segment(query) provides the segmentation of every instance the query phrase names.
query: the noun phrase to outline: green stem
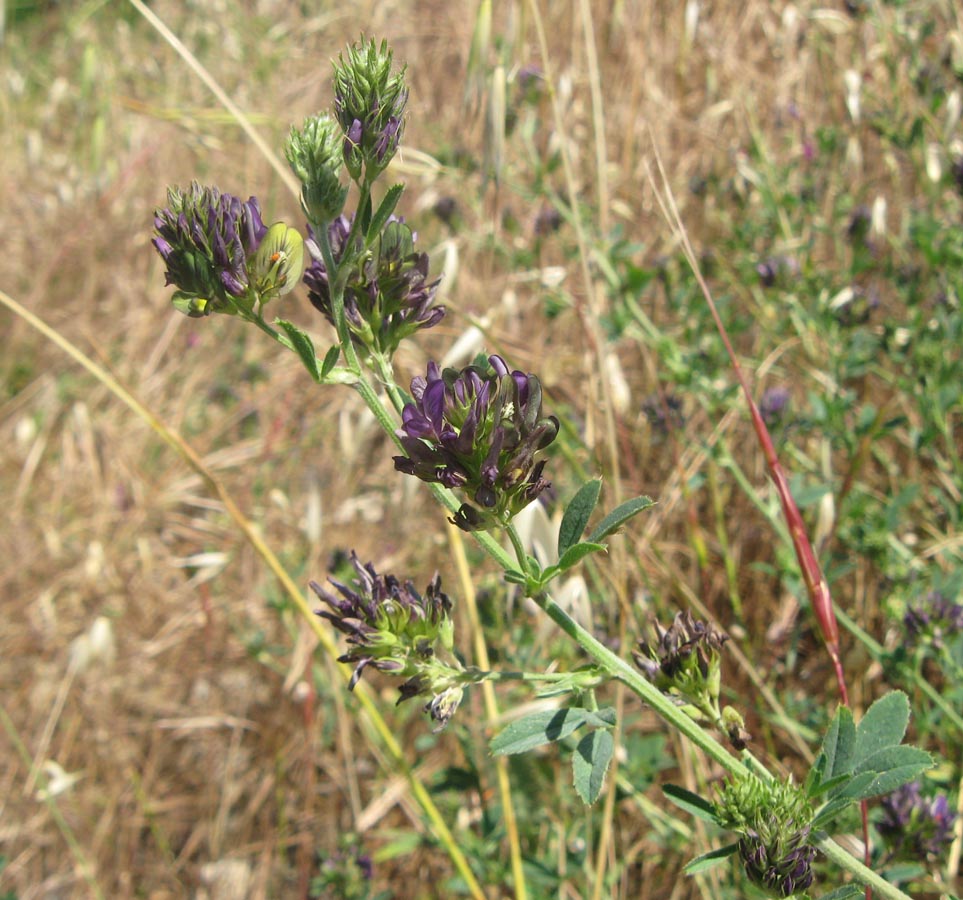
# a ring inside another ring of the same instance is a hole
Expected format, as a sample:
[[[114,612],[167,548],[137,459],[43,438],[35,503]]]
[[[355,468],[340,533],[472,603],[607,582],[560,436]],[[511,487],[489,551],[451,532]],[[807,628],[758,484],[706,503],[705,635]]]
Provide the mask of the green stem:
[[[345,360],[350,371],[360,375],[361,369],[344,311],[344,295],[345,279],[340,267],[335,263],[328,235],[327,227],[320,227],[314,232],[328,276],[328,284],[335,327]],[[351,263],[350,238],[346,248],[344,262]]]
[[[527,555],[517,530],[512,523],[508,523],[505,530],[511,542],[516,555],[521,572],[528,573]]]
[[[882,897],[892,900],[914,900],[910,896],[866,866],[824,833],[820,832],[814,836],[813,843],[827,858],[852,874],[864,885],[870,887]]]

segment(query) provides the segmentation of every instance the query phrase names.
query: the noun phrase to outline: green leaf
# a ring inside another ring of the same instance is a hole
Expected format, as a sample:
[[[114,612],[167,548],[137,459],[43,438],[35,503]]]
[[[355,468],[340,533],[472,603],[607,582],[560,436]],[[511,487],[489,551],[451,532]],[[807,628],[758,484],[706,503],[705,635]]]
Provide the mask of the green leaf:
[[[563,571],[573,567],[583,558],[593,553],[607,550],[606,545],[597,543],[581,542],[569,547],[562,556],[555,567],[559,571]]]
[[[601,487],[601,480],[595,478],[585,483],[576,493],[566,508],[560,527],[558,541],[558,554],[561,558],[569,548],[576,543],[584,531],[591,515],[597,503]]]
[[[664,795],[679,807],[700,819],[717,824],[720,824],[715,807],[711,802],[696,794],[682,787],[671,784],[665,784],[662,788]]]
[[[921,764],[932,764],[932,758],[929,753],[921,749],[906,745],[898,745],[883,748],[861,762],[856,768],[856,774],[863,772],[883,773],[903,766]]]
[[[318,362],[312,341],[304,332],[291,322],[281,319],[275,319],[274,324],[282,328],[287,335],[295,351],[316,383],[320,383],[322,379],[318,366]]]
[[[512,569],[504,571],[503,576],[507,582],[522,585],[527,584],[528,576],[518,570]]]
[[[326,378],[334,368],[340,355],[341,349],[339,345],[334,345],[329,349],[324,358],[321,368],[320,374],[322,379]]]
[[[614,751],[614,737],[609,729],[598,729],[587,734],[577,745],[573,758],[573,783],[578,794],[586,805],[593,804],[598,797],[604,785],[605,776]]]
[[[865,888],[858,884],[847,884],[832,890],[830,893],[822,895],[818,900],[851,900],[854,898],[864,896]]]
[[[595,712],[580,708],[565,708],[561,709],[540,711],[513,722],[491,740],[490,747],[492,752],[499,755],[506,755],[522,753],[541,745],[563,739],[584,725],[603,728],[613,725],[615,721],[614,710],[607,708]]]
[[[914,780],[924,771],[933,765],[931,758],[926,753],[926,760],[919,759],[918,761],[893,768],[881,773],[862,773],[854,778],[839,795],[841,799],[847,799],[858,801],[890,793],[899,787]],[[906,747],[905,750],[916,750],[921,754],[925,753],[915,748]]]
[[[853,759],[854,770],[859,771],[862,762],[883,748],[899,745],[903,738],[909,721],[910,711],[907,695],[899,691],[892,691],[873,703],[863,716],[856,728],[856,738]]]
[[[389,188],[378,209],[366,229],[366,242],[369,246],[379,234],[395,209],[404,189],[403,184],[397,184]]]
[[[683,868],[683,873],[687,875],[693,875],[713,867],[726,859],[738,851],[738,843],[734,843],[710,851],[695,858],[686,864]]]
[[[823,746],[823,752],[826,756],[826,764],[824,774],[825,781],[852,772],[852,756],[856,733],[851,710],[841,705],[829,727]]]
[[[848,798],[840,799],[836,798],[825,804],[819,811],[814,818],[811,826],[814,830],[818,830],[827,827],[830,822],[838,815],[852,804],[852,800]]]
[[[614,532],[635,515],[654,505],[655,501],[645,495],[632,499],[621,504],[606,516],[593,531],[588,538],[589,542],[596,543]]]

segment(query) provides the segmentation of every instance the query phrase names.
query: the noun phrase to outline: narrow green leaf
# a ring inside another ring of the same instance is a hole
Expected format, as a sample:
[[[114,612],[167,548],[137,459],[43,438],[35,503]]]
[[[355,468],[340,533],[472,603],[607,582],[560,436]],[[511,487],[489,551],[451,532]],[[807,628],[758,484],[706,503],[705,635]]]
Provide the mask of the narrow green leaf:
[[[904,745],[898,745],[883,748],[860,762],[855,770],[856,774],[863,772],[885,773],[890,770],[904,766],[921,764],[926,765],[932,764],[932,758],[928,752],[912,746]]]
[[[307,370],[316,383],[320,383],[322,378],[313,344],[308,335],[291,322],[281,319],[276,319],[274,324],[280,327],[287,335],[293,347]]]
[[[334,345],[329,349],[324,358],[321,368],[321,378],[326,378],[334,368],[340,355],[341,349],[339,345]]]
[[[852,773],[852,754],[855,741],[855,727],[851,710],[846,707],[840,706],[827,732],[823,747],[827,760],[824,777],[827,781],[837,776]]]
[[[645,495],[632,499],[621,504],[606,516],[592,532],[588,538],[589,542],[596,543],[614,532],[635,515],[654,505],[655,501]]]
[[[599,729],[591,732],[581,739],[573,755],[573,782],[576,790],[583,802],[589,805],[595,802],[604,786],[605,776],[614,751],[614,737],[609,729]]]
[[[925,762],[921,761],[911,764],[904,765],[878,774],[864,773],[855,777],[852,782],[843,792],[840,796],[859,801],[890,793],[897,788],[914,780],[925,770],[932,767],[932,760],[928,758]],[[869,775],[869,780],[863,784],[857,786],[857,781]]]
[[[838,798],[831,800],[822,807],[815,816],[812,823],[812,829],[817,830],[825,828],[844,810],[850,806],[854,801],[848,798],[841,799]]]
[[[374,239],[378,236],[391,215],[394,211],[404,189],[403,184],[397,184],[389,188],[366,230],[366,243],[370,245]]]
[[[861,762],[883,748],[901,744],[909,721],[910,709],[907,695],[899,691],[892,691],[873,703],[863,716],[856,728],[856,739],[853,755],[854,768],[858,768]]]
[[[563,739],[571,734],[580,727],[587,724],[596,727],[607,727],[614,722],[614,711],[607,709],[594,712],[589,710],[578,708],[566,708],[562,709],[540,711],[513,722],[491,740],[490,747],[492,752],[499,755],[506,755],[522,753],[541,745]]]
[[[576,493],[566,508],[560,527],[558,541],[558,554],[561,558],[569,548],[576,543],[583,533],[588,523],[590,517],[597,503],[601,487],[601,480],[594,479],[585,483]]]
[[[527,580],[527,575],[515,569],[509,569],[504,572],[503,576],[507,582],[522,585],[526,584]]]
[[[824,794],[831,792],[841,784],[847,781],[851,778],[851,774],[842,774],[831,779],[827,779],[808,791],[807,795],[810,799],[814,799]]]
[[[857,884],[848,884],[837,888],[828,893],[821,896],[818,900],[852,900],[857,897],[862,897],[865,892],[865,888]]]
[[[696,794],[682,787],[671,784],[665,784],[662,788],[664,795],[682,809],[699,818],[709,822],[719,824],[715,808],[711,802]]]
[[[559,571],[563,571],[573,567],[585,557],[593,553],[607,550],[606,545],[597,543],[586,542],[582,542],[569,547],[561,557],[556,567]]]
[[[706,870],[717,865],[738,851],[738,843],[734,843],[710,851],[699,856],[688,862],[683,868],[683,873],[690,876]]]

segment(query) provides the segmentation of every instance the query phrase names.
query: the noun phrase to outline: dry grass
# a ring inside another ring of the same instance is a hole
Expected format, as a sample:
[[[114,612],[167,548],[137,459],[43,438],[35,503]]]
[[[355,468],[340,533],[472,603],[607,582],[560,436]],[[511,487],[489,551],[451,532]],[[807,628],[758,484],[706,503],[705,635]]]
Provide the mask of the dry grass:
[[[0,741],[0,886],[19,898],[300,897],[319,855],[333,855],[342,832],[362,831],[369,852],[389,847],[397,832],[424,833],[416,806],[381,767],[327,661],[309,655],[314,644],[255,555],[204,486],[143,422],[20,320],[3,311],[5,349],[0,364],[0,492],[6,507],[0,534],[0,703],[8,725]],[[99,361],[201,454],[301,583],[324,577],[334,552],[352,548],[384,569],[413,572],[420,583],[449,557],[440,515],[392,472],[387,445],[348,391],[312,390],[298,364],[227,319],[197,322],[173,314],[150,238],[151,215],[169,185],[197,178],[237,194],[257,193],[269,217],[300,221],[296,200],[193,75],[128,6],[90,3],[77,9],[45,3],[23,21],[8,21],[0,56],[0,286]],[[508,267],[510,250],[529,244],[542,199],[532,188],[533,161],[521,136],[510,136],[500,185],[456,169],[423,167],[416,153],[485,158],[486,127],[480,101],[462,102],[475,4],[435,0],[317,7],[266,1],[165,3],[151,6],[199,57],[271,145],[279,148],[290,124],[330,103],[330,59],[361,32],[387,37],[412,76],[404,207],[426,246],[457,252],[457,280],[447,288],[452,314],[431,338],[399,356],[403,381],[460,335],[472,317],[486,317],[490,340],[520,368],[541,373],[553,402],[580,418],[589,447],[578,459],[591,473],[608,465],[599,377],[578,319],[587,291],[561,239],[548,237],[527,272]],[[754,1],[703,10],[695,37],[687,36],[681,3],[592,3],[609,164],[600,182],[594,160],[593,111],[579,5],[548,4],[551,60],[566,130],[556,134],[546,98],[529,150],[543,152],[563,143],[572,156],[578,195],[591,205],[604,190],[604,219],[643,244],[646,260],[673,249],[643,175],[653,138],[660,149],[696,243],[709,247],[737,213],[686,189],[694,178],[746,176],[743,151],[755,128],[775,158],[791,158],[814,123],[846,119],[841,71],[856,66],[871,85],[890,77],[876,67],[881,32],[837,10]],[[712,435],[732,446],[751,444],[743,415],[715,421],[695,407],[677,444],[654,441],[639,403],[658,389],[660,360],[632,340],[610,348],[619,359],[630,399],[615,419],[622,494],[649,493],[662,501],[611,578],[624,598],[647,590],[670,602],[695,596],[724,619],[729,615],[724,567],[697,568],[692,528],[716,547],[712,512],[677,491],[683,466],[705,473],[706,454],[682,451]],[[770,527],[736,490],[722,486],[746,621],[742,647],[753,662],[736,680],[778,674],[780,662],[763,637],[778,612],[771,579],[749,565],[773,559]],[[612,897],[682,898],[699,890],[678,876],[679,860],[650,843],[641,811],[626,803],[617,819],[616,852],[631,863]],[[376,880],[400,897],[441,897],[450,862],[427,843],[378,862]],[[899,173],[862,133],[862,155],[837,182],[863,203],[885,193],[897,209]],[[494,33],[504,36],[507,65],[541,64],[527,4],[496,4]],[[422,758],[426,778],[473,748],[484,761],[481,706],[470,700],[464,742],[449,734]],[[543,275],[560,266],[576,304],[548,322],[541,314]],[[417,709],[392,710],[389,684],[383,706],[417,762],[426,729]],[[62,820],[37,795],[44,782],[16,751],[16,742],[49,778],[54,764],[77,779],[54,798]],[[815,689],[832,703],[829,669],[814,639],[801,644]],[[463,224],[451,235],[428,211],[435,198],[456,196]],[[799,348],[777,347],[774,367],[791,376],[807,365]],[[288,299],[285,314],[317,332],[324,330],[302,298]],[[765,483],[761,458],[747,450],[741,461],[757,486]],[[567,825],[548,810],[545,846]],[[459,828],[489,799],[470,795]],[[678,315],[657,297],[653,317]],[[766,740],[776,756],[788,745],[776,734]],[[489,897],[511,896],[507,886],[488,884]]]

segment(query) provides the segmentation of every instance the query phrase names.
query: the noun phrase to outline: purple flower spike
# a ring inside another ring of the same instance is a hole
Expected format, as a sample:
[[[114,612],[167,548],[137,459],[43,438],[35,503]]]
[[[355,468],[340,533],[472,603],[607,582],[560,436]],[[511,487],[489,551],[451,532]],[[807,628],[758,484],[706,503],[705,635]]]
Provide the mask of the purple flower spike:
[[[553,417],[542,417],[542,391],[536,376],[510,370],[502,357],[490,356],[488,367],[470,366],[460,371],[448,368],[441,373],[436,363],[429,363],[426,376],[413,379],[410,389],[415,402],[405,405],[399,437],[407,455],[394,457],[396,470],[451,488],[462,487],[472,502],[463,504],[452,521],[466,532],[502,525],[551,485],[542,476],[544,460],[535,462],[535,454],[549,445],[558,434],[558,421]]]
[[[249,292],[248,265],[268,230],[263,223],[258,202],[254,197],[244,201],[211,187],[203,187],[194,182],[186,192],[172,187],[168,192],[168,208],[155,211],[153,244],[166,264],[166,283],[178,287],[174,299],[175,306],[189,315],[197,317],[232,309],[234,302],[246,299]]]
[[[346,254],[357,258],[349,270],[345,291],[345,315],[355,343],[378,354],[392,355],[402,340],[418,330],[435,326],[445,315],[444,307],[433,305],[439,280],[428,280],[429,260],[427,254],[415,252],[416,234],[400,219],[392,217],[385,226],[375,247],[362,255],[358,246],[348,246],[352,222],[341,215],[328,226],[328,237],[335,263],[340,265]],[[333,323],[333,316],[327,270],[318,252],[304,276],[312,305]],[[316,246],[312,231],[309,247]]]
[[[953,828],[956,817],[950,808],[947,797],[941,794],[931,797],[923,797],[920,782],[916,781],[902,786],[881,800],[883,819],[876,825],[879,832],[890,843],[892,855],[914,860],[938,858],[946,851],[953,839]]]

